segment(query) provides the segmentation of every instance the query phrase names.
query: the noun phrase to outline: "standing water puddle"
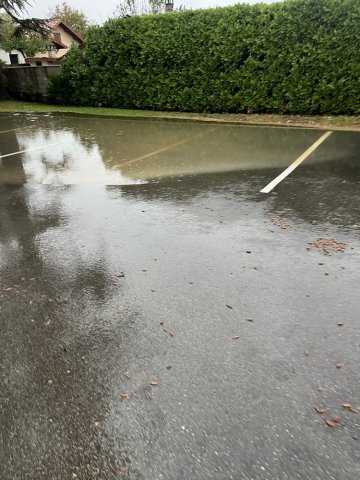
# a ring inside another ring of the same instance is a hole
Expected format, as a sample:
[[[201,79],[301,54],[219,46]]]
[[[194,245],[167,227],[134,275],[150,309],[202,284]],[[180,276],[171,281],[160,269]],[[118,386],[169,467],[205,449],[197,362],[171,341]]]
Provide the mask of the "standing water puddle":
[[[164,177],[220,172],[274,168],[283,170],[308,148],[324,132],[308,129],[280,128],[153,120],[129,120],[99,117],[73,117],[57,115],[32,115],[19,114],[0,117],[0,182],[13,184],[34,183],[58,185],[75,184],[121,185],[144,183]],[[347,158],[355,156],[359,135],[351,132],[336,132],[305,162],[309,163],[339,160],[346,150]]]

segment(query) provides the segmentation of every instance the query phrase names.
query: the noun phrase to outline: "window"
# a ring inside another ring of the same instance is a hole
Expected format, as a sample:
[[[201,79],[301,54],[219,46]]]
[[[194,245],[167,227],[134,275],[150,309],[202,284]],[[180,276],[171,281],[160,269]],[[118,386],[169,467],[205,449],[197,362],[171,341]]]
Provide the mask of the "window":
[[[55,42],[60,43],[61,43],[61,36],[60,32],[54,32],[54,38]]]
[[[11,65],[18,65],[19,63],[19,61],[18,54],[12,54],[8,55],[10,56],[10,61]]]

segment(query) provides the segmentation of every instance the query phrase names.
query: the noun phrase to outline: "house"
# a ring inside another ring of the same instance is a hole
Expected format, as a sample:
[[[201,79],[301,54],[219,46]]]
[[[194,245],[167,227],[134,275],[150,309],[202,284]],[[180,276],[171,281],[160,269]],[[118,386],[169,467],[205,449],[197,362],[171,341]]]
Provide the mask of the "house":
[[[15,65],[27,63],[25,57],[21,51],[17,50],[11,50],[11,52],[7,52],[3,50],[0,49],[0,61],[2,61],[7,65]]]
[[[47,24],[50,29],[50,38],[51,42],[47,47],[45,52],[40,52],[33,56],[26,58],[26,63],[27,63],[33,66],[44,66],[58,64],[73,44],[77,45],[81,45],[85,42],[75,31],[60,19],[52,19],[47,22]]]
[[[13,66],[24,64],[36,66],[58,65],[61,59],[69,50],[72,44],[81,45],[85,42],[75,31],[60,19],[53,19],[46,22],[50,30],[50,42],[45,52],[40,52],[32,57],[26,57],[20,50],[12,50],[10,53],[0,49],[0,60],[4,61],[5,64]]]

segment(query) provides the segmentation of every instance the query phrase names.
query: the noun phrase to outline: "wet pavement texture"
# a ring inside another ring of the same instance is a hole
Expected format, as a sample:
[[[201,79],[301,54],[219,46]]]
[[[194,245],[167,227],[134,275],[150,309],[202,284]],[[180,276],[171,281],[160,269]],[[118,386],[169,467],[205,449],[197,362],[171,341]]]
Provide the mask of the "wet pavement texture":
[[[229,126],[54,116],[15,115],[0,119],[0,237],[0,479],[5,480],[62,479],[197,480],[355,480],[360,478],[360,391],[359,362],[360,134],[335,131],[327,141],[268,196],[258,192],[324,133],[313,130]],[[314,407],[328,409],[324,414],[315,413]],[[17,155],[3,156],[21,150],[30,150]]]

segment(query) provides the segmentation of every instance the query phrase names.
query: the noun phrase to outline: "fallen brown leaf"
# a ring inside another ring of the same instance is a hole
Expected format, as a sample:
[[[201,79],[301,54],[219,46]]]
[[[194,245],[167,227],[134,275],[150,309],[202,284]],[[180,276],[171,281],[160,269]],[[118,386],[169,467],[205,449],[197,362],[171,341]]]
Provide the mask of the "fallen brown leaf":
[[[334,427],[335,425],[334,421],[327,419],[326,418],[325,423],[330,427]]]
[[[309,356],[309,352],[308,351],[304,351],[304,354],[306,357]]]
[[[46,326],[49,326],[51,324],[51,320],[50,319],[44,322],[45,327]]]
[[[150,381],[150,385],[153,386],[157,386],[161,383],[158,381]]]
[[[161,321],[160,322],[161,327],[163,324],[164,326],[164,321],[163,320]]]
[[[342,363],[338,363],[337,365],[336,363],[336,368],[339,369],[343,367],[345,365]]]
[[[342,404],[342,405],[344,409],[348,409],[352,408],[352,405],[350,403],[346,402]]]
[[[332,419],[335,423],[339,423],[341,420],[341,416],[339,415],[334,415],[332,418]]]
[[[231,305],[227,304],[226,303],[226,307],[230,309],[234,309],[233,308]]]
[[[344,324],[344,322],[338,322],[337,325],[339,326],[343,326]]]
[[[232,338],[233,340],[237,340],[240,339],[240,336],[233,336]]]
[[[245,317],[245,320],[249,322],[253,322],[253,320],[250,316],[246,316],[248,317]]]
[[[322,407],[314,407],[314,409],[318,414],[322,414],[326,412],[328,410]]]
[[[319,384],[318,386],[317,384],[317,389],[320,393],[321,392],[324,390],[324,386]]]
[[[125,475],[127,472],[127,468],[124,466],[120,466],[119,469],[120,474]]]
[[[9,287],[4,289],[5,292],[8,292],[12,291],[12,287]]]
[[[350,407],[349,410],[354,413],[359,413],[359,410],[353,407]]]
[[[125,375],[124,373],[125,378],[130,379],[131,379],[131,378],[130,374],[126,372]]]
[[[124,393],[120,393],[120,396],[123,398],[128,398],[129,396],[130,395],[126,392],[122,392]]]

